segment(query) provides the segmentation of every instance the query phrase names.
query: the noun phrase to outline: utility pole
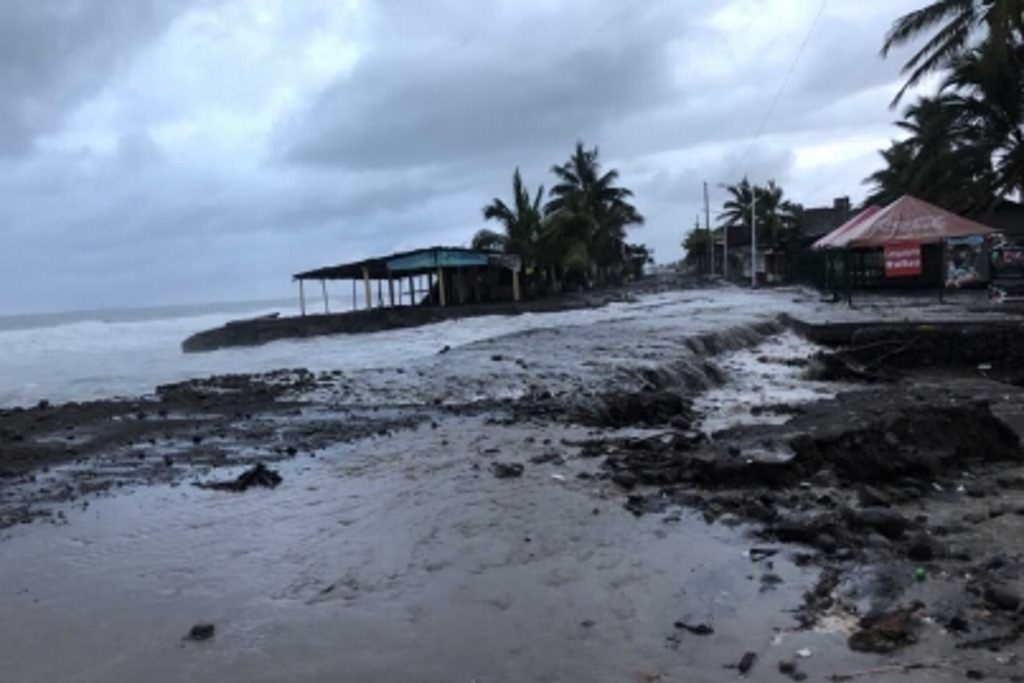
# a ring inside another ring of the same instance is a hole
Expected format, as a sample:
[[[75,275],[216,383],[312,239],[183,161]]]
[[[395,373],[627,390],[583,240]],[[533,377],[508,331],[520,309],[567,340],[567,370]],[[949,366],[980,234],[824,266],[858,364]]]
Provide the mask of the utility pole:
[[[700,217],[698,213],[695,220],[694,234],[698,236],[701,228],[700,223]],[[699,269],[703,275],[706,269],[703,267],[706,254],[704,255],[700,255],[699,258],[698,263],[700,267]]]
[[[714,276],[715,254],[715,250],[714,239],[711,231],[710,220],[710,211],[708,185],[706,181],[703,184],[703,191],[705,215],[705,226],[707,233],[709,243],[710,255],[710,274]]]
[[[752,225],[751,240],[751,283],[752,289],[757,288],[756,253],[756,193],[753,185],[751,185],[751,221]]]

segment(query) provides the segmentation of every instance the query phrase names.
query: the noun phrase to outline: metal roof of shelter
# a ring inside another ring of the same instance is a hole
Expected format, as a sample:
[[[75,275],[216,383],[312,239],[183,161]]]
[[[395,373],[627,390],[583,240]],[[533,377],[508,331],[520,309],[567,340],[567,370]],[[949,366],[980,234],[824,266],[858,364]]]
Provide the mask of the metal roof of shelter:
[[[495,257],[501,256],[490,252],[454,247],[433,247],[396,253],[388,256],[374,258],[302,272],[292,276],[296,280],[324,280],[371,279],[387,279],[391,277],[421,275],[435,272],[438,267],[449,268],[480,267],[490,265]]]
[[[860,212],[844,223],[813,243],[812,249],[818,250],[845,247],[854,229],[883,209],[876,205],[871,205]]]
[[[853,225],[842,226],[836,231],[846,229],[824,248],[839,247],[863,248],[868,247],[882,247],[888,244],[907,242],[922,244],[935,244],[949,238],[991,234],[997,231],[909,195],[905,195],[884,208]]]

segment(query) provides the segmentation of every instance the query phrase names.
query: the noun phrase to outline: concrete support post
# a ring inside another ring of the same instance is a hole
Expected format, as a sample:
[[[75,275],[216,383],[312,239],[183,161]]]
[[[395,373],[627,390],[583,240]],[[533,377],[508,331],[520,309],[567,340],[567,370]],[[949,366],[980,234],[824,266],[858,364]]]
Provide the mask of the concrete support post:
[[[306,310],[304,292],[304,281],[300,279],[299,282],[299,287],[300,309],[301,314],[304,318],[306,315]]]
[[[365,305],[367,310],[372,309],[372,291],[368,268],[364,267],[363,269],[363,275],[365,294]]]
[[[446,307],[446,293],[444,273],[443,268],[438,267],[437,276],[438,276],[438,280],[439,302],[441,307]]]
[[[330,311],[329,308],[328,295],[326,285],[326,279],[321,279],[324,306],[325,314],[329,315]]]

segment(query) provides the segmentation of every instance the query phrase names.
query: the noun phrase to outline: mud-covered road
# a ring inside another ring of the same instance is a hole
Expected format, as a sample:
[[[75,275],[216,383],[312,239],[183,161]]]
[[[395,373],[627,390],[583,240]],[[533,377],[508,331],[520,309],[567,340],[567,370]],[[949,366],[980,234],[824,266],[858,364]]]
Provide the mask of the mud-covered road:
[[[1018,435],[1024,424],[1024,394],[999,367],[916,370],[879,385],[814,358],[821,351],[784,327],[777,315],[820,311],[818,302],[800,293],[717,296],[700,292],[642,302],[629,315],[592,325],[542,329],[472,343],[405,366],[349,373],[286,371],[267,376],[225,377],[170,386],[137,401],[37,407],[0,413],[0,662],[14,681],[721,681],[745,676],[753,680],[1016,680],[1024,623],[1019,602],[1024,541],[1024,472]],[[196,624],[213,624],[213,635],[198,642],[184,638]]]

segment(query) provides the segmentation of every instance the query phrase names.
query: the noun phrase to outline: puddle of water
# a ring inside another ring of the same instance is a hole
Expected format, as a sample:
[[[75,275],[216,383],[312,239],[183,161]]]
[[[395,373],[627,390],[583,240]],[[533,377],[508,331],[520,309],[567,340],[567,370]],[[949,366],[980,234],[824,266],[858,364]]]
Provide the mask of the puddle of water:
[[[574,460],[566,467],[528,464],[522,479],[498,480],[486,470],[490,457],[520,461],[558,446],[525,442],[532,430],[454,419],[439,426],[334,449],[324,456],[281,463],[284,482],[276,489],[235,494],[167,486],[142,488],[95,502],[86,510],[68,509],[68,526],[11,529],[3,544],[4,581],[0,587],[0,657],[17,681],[259,681],[282,680],[465,681],[634,680],[639,671],[718,680],[724,664],[735,662],[746,650],[768,649],[777,630],[792,627],[791,610],[814,575],[777,557],[772,571],[786,582],[771,592],[761,592],[762,568],[742,556],[748,543],[737,530],[703,524],[687,516],[672,524],[655,515],[637,520],[622,509],[618,491],[607,501],[593,483],[578,481],[574,474],[597,463]],[[184,643],[181,638],[195,622],[215,622],[217,635],[207,643]],[[672,628],[675,620],[713,624],[716,634],[703,639]],[[584,434],[552,429],[543,435],[555,440]],[[476,455],[496,447],[499,455]]]

